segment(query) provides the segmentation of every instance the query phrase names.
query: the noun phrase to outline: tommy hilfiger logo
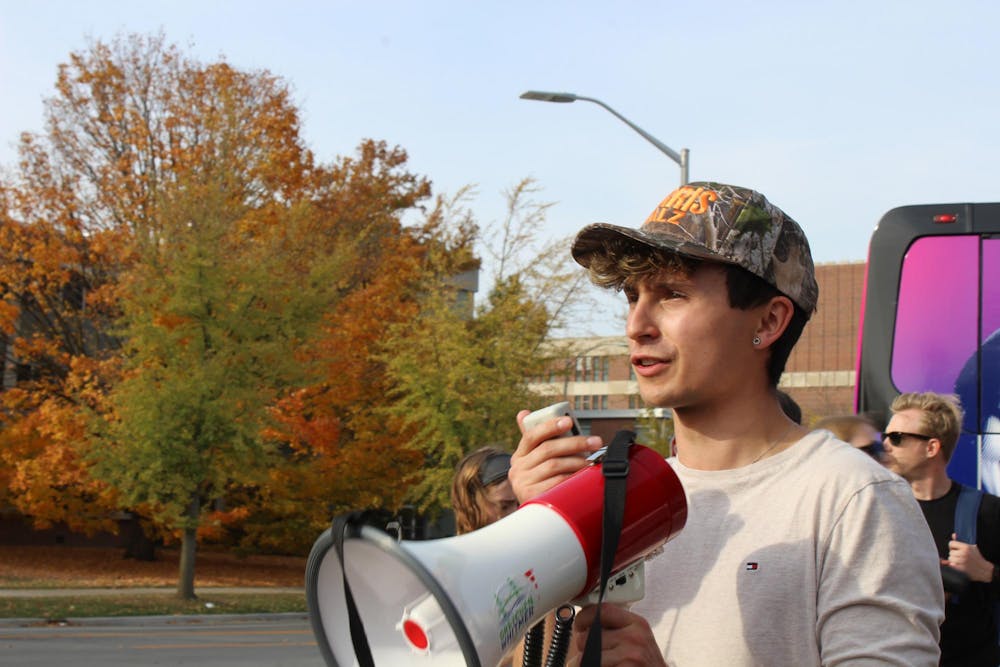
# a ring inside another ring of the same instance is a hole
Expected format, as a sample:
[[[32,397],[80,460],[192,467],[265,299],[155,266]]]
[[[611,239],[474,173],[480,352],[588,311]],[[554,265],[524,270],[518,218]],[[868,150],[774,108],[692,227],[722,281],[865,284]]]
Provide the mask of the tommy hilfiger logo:
[[[759,568],[759,563],[757,562],[747,562],[745,566],[745,570],[748,571],[757,571]]]
[[[646,223],[657,222],[665,222],[677,224],[689,213],[700,214],[707,212],[710,203],[718,200],[718,194],[714,191],[699,187],[682,186],[674,191],[664,199],[647,219]]]

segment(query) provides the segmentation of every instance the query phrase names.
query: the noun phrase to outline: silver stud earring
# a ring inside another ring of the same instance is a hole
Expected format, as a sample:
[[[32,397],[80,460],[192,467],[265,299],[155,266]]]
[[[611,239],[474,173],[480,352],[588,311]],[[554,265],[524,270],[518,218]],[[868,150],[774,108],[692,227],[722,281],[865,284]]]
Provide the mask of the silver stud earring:
[[[752,341],[755,346],[760,344],[761,342],[761,340],[759,336],[754,336],[753,341]]]

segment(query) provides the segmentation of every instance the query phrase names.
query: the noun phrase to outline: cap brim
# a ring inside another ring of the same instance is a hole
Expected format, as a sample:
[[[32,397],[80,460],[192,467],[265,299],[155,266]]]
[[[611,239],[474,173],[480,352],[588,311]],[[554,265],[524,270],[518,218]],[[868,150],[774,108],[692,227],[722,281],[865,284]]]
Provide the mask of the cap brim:
[[[731,260],[701,245],[684,238],[661,234],[651,234],[639,229],[623,227],[606,223],[597,223],[586,226],[579,232],[573,244],[571,252],[575,261],[585,267],[589,267],[593,257],[606,253],[606,242],[617,239],[652,248],[674,252],[681,255],[697,259],[733,264]]]

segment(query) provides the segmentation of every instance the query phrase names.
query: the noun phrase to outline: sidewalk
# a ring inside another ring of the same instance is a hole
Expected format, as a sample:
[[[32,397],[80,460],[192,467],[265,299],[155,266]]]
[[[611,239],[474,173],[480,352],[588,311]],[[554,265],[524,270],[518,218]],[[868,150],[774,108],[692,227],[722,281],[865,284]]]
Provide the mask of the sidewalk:
[[[94,617],[69,617],[65,619],[55,620],[40,618],[0,618],[0,629],[46,626],[73,627],[89,626],[93,627],[136,626],[172,624],[182,625],[203,624],[207,622],[216,623],[240,623],[286,621],[309,621],[309,614],[304,612],[285,612],[283,613],[220,614],[155,615]]]

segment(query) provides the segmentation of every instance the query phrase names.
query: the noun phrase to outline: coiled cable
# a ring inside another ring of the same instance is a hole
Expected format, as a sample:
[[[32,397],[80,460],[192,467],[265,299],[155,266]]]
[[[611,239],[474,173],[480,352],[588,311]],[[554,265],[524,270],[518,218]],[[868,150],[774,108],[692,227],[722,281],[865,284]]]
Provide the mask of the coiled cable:
[[[563,667],[567,656],[573,623],[575,618],[575,608],[569,604],[564,604],[556,610],[553,634],[546,661],[545,667]]]
[[[525,636],[523,644],[523,652],[522,667],[541,667],[541,663],[544,641],[545,619],[544,617],[529,629]]]

